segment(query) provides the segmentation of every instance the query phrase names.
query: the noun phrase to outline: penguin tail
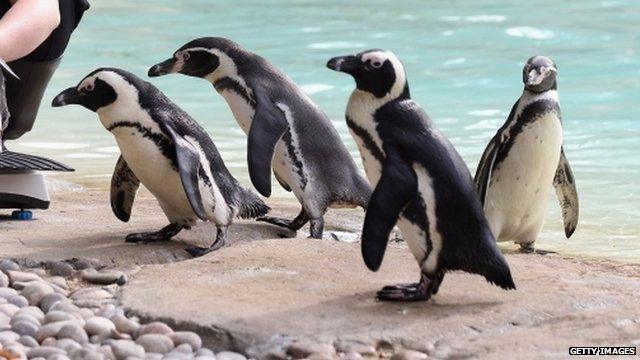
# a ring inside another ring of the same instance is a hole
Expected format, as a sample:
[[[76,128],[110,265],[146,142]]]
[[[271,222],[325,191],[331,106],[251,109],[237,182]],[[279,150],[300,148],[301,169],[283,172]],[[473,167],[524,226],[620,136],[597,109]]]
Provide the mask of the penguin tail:
[[[498,247],[495,238],[487,226],[485,229],[483,238],[481,243],[485,245],[485,255],[479,266],[478,273],[484,276],[487,281],[506,290],[513,290],[517,289],[513,280],[509,266],[504,256]]]
[[[248,219],[260,217],[266,215],[270,211],[270,207],[259,197],[254,193],[252,191],[245,188],[241,188],[240,195],[240,200],[238,216],[244,219]]]

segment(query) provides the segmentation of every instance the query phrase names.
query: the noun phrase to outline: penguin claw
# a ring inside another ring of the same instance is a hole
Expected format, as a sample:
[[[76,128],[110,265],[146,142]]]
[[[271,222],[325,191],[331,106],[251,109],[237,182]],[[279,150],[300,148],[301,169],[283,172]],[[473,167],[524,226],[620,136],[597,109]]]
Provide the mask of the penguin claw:
[[[157,236],[157,234],[153,233],[134,233],[132,234],[128,234],[125,239],[125,243],[141,243],[145,244],[153,242],[166,241],[171,238]]]
[[[380,301],[426,301],[430,299],[431,293],[427,291],[428,289],[421,287],[414,288],[410,288],[382,290],[377,293],[376,299]]]
[[[401,284],[385,286],[383,288],[381,291],[387,291],[396,290],[398,291],[417,288],[420,284],[418,283],[407,283],[405,284]]]

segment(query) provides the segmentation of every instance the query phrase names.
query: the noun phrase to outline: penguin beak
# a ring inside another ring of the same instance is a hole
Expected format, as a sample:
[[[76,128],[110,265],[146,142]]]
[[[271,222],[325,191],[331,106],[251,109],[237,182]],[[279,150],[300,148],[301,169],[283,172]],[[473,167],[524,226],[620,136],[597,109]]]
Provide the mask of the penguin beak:
[[[170,58],[151,67],[148,72],[148,77],[156,77],[166,75],[177,71],[174,69],[176,61],[174,58]]]
[[[359,68],[360,62],[356,56],[351,55],[345,56],[335,57],[329,60],[326,66],[330,69],[341,72],[352,74]]]
[[[75,87],[71,87],[59,93],[53,100],[51,106],[54,107],[59,107],[72,104],[80,104],[80,102],[82,95],[77,91]]]

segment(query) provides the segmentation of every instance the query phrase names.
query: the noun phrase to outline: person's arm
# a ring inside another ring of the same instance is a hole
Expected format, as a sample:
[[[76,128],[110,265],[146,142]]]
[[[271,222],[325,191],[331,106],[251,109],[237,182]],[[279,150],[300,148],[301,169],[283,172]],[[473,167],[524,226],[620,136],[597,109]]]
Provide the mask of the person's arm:
[[[17,0],[7,13],[0,20],[0,58],[8,62],[21,58],[29,54],[45,41],[50,34],[60,24],[60,16],[58,0]]]

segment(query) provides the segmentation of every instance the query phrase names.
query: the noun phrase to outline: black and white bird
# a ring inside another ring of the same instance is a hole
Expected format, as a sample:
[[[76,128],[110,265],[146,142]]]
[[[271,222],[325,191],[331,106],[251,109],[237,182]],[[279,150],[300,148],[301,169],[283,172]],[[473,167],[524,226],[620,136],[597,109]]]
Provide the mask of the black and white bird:
[[[542,56],[534,56],[528,60],[523,69],[524,92],[513,106],[506,122],[492,139],[483,154],[476,172],[475,181],[486,215],[495,238],[499,241],[514,241],[520,245],[524,252],[533,252],[534,244],[544,224],[548,203],[548,193],[553,184],[562,209],[565,234],[568,239],[575,230],[578,222],[579,206],[576,186],[572,172],[563,150],[563,132],[557,86],[557,67],[550,58]]]
[[[183,229],[192,227],[198,220],[211,221],[217,226],[217,236],[210,248],[190,247],[186,250],[196,257],[222,247],[226,243],[228,226],[232,224],[235,217],[250,218],[264,215],[269,209],[257,195],[246,189],[230,174],[212,140],[201,126],[153,85],[128,72],[114,68],[100,68],[87,75],[77,86],[66,89],[53,99],[53,107],[77,104],[97,113],[103,126],[114,135],[121,154],[116,165],[111,184],[111,206],[116,216],[125,223],[129,220],[135,196],[141,182],[156,198],[171,224],[156,232],[129,234],[126,242],[149,242],[167,240]]]
[[[362,237],[362,251],[365,263],[374,272],[380,267],[391,230],[397,224],[420,267],[421,277],[419,283],[385,287],[378,294],[379,300],[427,300],[437,292],[446,271],[461,270],[482,275],[488,281],[506,289],[515,289],[507,262],[497,247],[484,215],[469,172],[461,157],[420,106],[410,98],[409,89],[403,64],[392,52],[381,50],[369,50],[353,56],[344,56],[331,59],[327,65],[331,69],[352,75],[356,83],[356,88],[351,95],[346,110],[347,124],[358,145],[368,178],[375,188],[366,213]]]
[[[370,186],[359,172],[354,161],[328,118],[321,110],[295,83],[268,61],[228,39],[210,37],[193,40],[176,51],[171,58],[150,68],[148,76],[159,76],[171,73],[179,73],[208,80],[225,99],[241,129],[248,135],[248,167],[252,183],[261,194],[268,197],[271,193],[271,167],[282,188],[292,191],[303,207],[294,221],[269,217],[258,219],[294,230],[300,229],[305,223],[310,222],[311,238],[322,238],[324,224],[323,217],[329,207],[366,207],[371,193]]]

